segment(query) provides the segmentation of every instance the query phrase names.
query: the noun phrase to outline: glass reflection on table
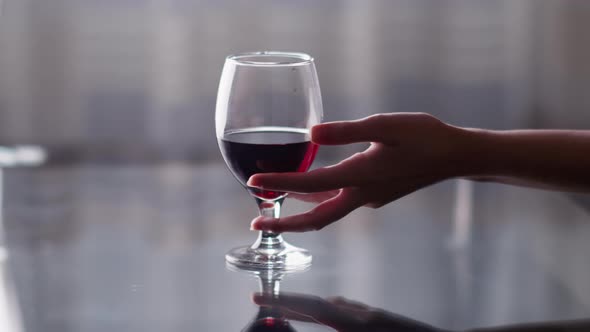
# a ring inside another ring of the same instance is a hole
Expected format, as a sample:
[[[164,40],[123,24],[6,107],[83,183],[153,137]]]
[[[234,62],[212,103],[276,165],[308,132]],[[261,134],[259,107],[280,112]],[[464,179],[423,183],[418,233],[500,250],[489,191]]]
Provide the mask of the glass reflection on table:
[[[296,331],[291,325],[287,319],[285,313],[277,306],[269,305],[271,306],[259,306],[259,310],[255,318],[241,331],[248,332],[280,331],[287,332],[292,332]],[[293,271],[269,270],[246,269],[237,267],[229,263],[225,266],[230,270],[239,273],[244,273],[258,278],[260,286],[260,294],[266,298],[278,298],[280,294],[280,282],[286,274],[293,273],[303,272],[307,270]]]
[[[290,332],[296,331],[291,322],[306,322],[341,332],[381,331],[410,332],[450,332],[452,331],[437,328],[428,324],[342,297],[323,298],[313,295],[298,293],[286,293],[280,291],[280,283],[287,272],[283,271],[271,271],[242,270],[227,264],[228,269],[238,272],[244,272],[258,277],[260,284],[260,292],[252,294],[252,301],[260,307],[257,314],[242,331],[249,332],[281,331]],[[485,328],[489,332],[530,332],[534,331],[553,332],[586,331],[590,330],[590,320],[545,322]],[[478,328],[470,331],[480,331]]]
[[[305,271],[293,271],[259,270],[254,269],[246,270],[227,264],[229,270],[248,274],[258,277],[260,285],[260,291],[252,296],[253,302],[260,307],[255,317],[242,331],[247,332],[281,331],[288,332],[296,331],[289,321],[307,322],[343,332],[372,331],[407,331],[438,332],[442,331],[432,326],[384,311],[358,302],[339,297],[325,299],[312,295],[297,293],[286,293],[280,291],[280,283],[287,273],[300,273]]]
[[[38,166],[44,163],[46,159],[46,151],[40,147],[23,145],[22,146],[6,147],[0,146],[0,331],[11,332],[19,332],[23,331],[23,324],[17,297],[16,297],[14,284],[8,267],[9,254],[5,246],[4,221],[3,217],[4,213],[3,205],[4,201],[4,180],[3,176],[4,168],[23,167]],[[0,0],[0,11],[1,13],[2,0]]]
[[[7,332],[23,332],[22,324],[22,320],[18,303],[12,278],[7,267],[8,265],[8,257],[4,248],[2,248],[0,259],[0,331]]]

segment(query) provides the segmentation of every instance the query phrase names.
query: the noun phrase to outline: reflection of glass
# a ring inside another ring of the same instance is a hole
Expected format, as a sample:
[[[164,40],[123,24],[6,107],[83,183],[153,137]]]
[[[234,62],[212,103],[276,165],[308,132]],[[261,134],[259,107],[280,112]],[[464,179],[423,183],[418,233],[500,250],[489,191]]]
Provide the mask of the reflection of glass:
[[[17,299],[14,292],[15,288],[8,270],[7,271],[8,261],[8,252],[4,245],[3,200],[4,187],[3,178],[3,168],[8,167],[41,163],[45,158],[44,154],[32,156],[28,153],[32,150],[20,148],[12,149],[0,147],[0,331],[13,332],[19,332],[23,330],[22,327],[21,317]],[[35,147],[32,151],[39,152]],[[2,4],[0,0],[0,8]]]
[[[42,148],[33,146],[0,147],[0,331],[13,332],[18,332],[23,331],[20,312],[17,299],[14,293],[15,289],[10,275],[7,269],[8,263],[8,252],[4,245],[3,200],[4,187],[3,178],[4,168],[15,167],[37,166],[43,163],[46,159],[46,153]],[[0,10],[1,12],[2,0],[0,0]]]
[[[319,85],[313,59],[308,55],[300,53],[266,52],[231,55],[226,59],[219,86],[216,110],[216,134],[221,152],[229,168],[238,181],[247,188],[258,204],[261,215],[273,218],[279,218],[281,205],[287,193],[247,187],[246,183],[249,177],[258,173],[281,172],[306,172],[314,159],[318,147],[310,141],[309,129],[321,121],[323,113]],[[236,248],[227,253],[226,258],[227,262],[243,268],[276,269],[286,270],[301,269],[310,265],[312,258],[308,251],[290,245],[283,240],[280,234],[264,231],[259,234],[258,240],[251,246]]]
[[[7,332],[19,332],[23,330],[20,312],[17,299],[14,292],[15,288],[8,270],[7,269],[7,256],[3,256],[0,261],[0,331]]]
[[[47,159],[46,152],[43,148],[37,146],[19,145],[20,146],[6,147],[0,146],[0,168],[11,167],[34,166],[39,166]]]
[[[286,318],[282,310],[277,306],[260,306],[259,311],[256,316],[242,331],[245,332],[260,332],[271,331],[292,332],[296,331]],[[280,295],[280,283],[286,272],[269,270],[251,270],[239,269],[228,263],[228,269],[239,272],[245,272],[258,277],[260,284],[260,291],[264,296],[276,298]]]
[[[35,146],[24,146],[6,147],[0,146],[0,257],[6,257],[6,250],[3,245],[4,243],[4,226],[2,222],[4,185],[3,184],[3,168],[16,167],[39,166],[46,160],[46,152],[42,148]],[[1,5],[1,0],[0,1],[0,7]]]
[[[34,146],[18,146],[9,148],[0,146],[0,331],[11,332],[19,332],[23,331],[19,305],[14,292],[15,288],[13,284],[12,279],[7,269],[8,263],[8,252],[4,245],[4,226],[3,213],[4,187],[3,168],[7,167],[24,166],[36,166],[41,164],[45,161],[46,157],[45,151],[38,147]],[[0,0],[0,17],[2,14],[3,0]]]
[[[248,332],[278,331],[287,332],[291,332],[295,330],[286,319],[284,314],[281,309],[275,306],[261,306],[258,313],[253,321],[252,321],[241,331]],[[277,297],[279,294],[279,285],[282,275],[278,275],[271,273],[259,273],[261,293]]]

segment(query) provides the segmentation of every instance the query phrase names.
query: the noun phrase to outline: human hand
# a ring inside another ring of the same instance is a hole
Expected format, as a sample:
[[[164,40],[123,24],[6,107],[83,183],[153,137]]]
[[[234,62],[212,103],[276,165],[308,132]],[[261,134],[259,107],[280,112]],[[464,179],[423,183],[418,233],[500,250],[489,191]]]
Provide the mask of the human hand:
[[[258,217],[252,221],[252,229],[279,232],[301,232],[320,229],[344,217],[354,210],[362,206],[377,208],[424,187],[458,175],[463,156],[462,145],[467,139],[465,130],[445,124],[431,115],[420,113],[394,113],[390,114],[379,114],[355,121],[332,122],[317,125],[312,128],[311,134],[313,143],[324,145],[338,145],[362,142],[372,142],[364,152],[357,153],[335,165],[321,168],[305,173],[276,173],[256,174],[249,179],[248,186],[293,193],[294,198],[320,203],[315,208],[302,214],[284,217],[278,223],[276,219],[265,217]]]
[[[341,332],[354,332],[363,331],[380,332],[385,331],[408,332],[439,332],[443,331],[432,326],[400,316],[350,300],[340,297],[325,299],[315,296],[292,293],[282,293],[277,296],[258,294],[253,295],[253,302],[260,306],[279,309],[285,316],[286,320],[310,322],[327,326]]]
[[[451,332],[447,330],[443,330],[436,327],[357,302],[340,297],[329,298],[325,299],[315,296],[282,292],[278,295],[257,293],[252,297],[254,303],[262,307],[269,307],[280,311],[286,320],[308,322],[328,326],[340,332],[358,332],[362,331],[383,332]],[[568,321],[553,321],[503,326],[470,329],[466,331],[479,332],[584,332],[590,330],[590,319],[585,319]]]

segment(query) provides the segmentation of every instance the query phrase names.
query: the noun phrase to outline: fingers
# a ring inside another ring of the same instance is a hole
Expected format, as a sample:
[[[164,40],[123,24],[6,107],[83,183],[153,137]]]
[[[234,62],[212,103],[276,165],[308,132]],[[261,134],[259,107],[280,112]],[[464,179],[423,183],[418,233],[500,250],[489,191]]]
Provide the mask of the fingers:
[[[337,330],[346,330],[358,325],[358,320],[354,316],[341,312],[337,306],[335,306],[319,297],[313,296],[290,293],[282,293],[277,297],[271,297],[258,294],[253,294],[253,301],[258,305],[262,306],[279,307],[285,314],[289,318],[303,321],[320,323],[331,327]]]
[[[376,114],[359,120],[351,121],[344,121],[324,123],[314,126],[311,131],[312,141],[318,144],[325,145],[337,145],[364,142],[379,142],[383,143],[394,144],[398,141],[403,139],[408,134],[412,136],[416,135],[416,129],[435,128],[439,126],[442,122],[436,118],[428,114],[422,113],[388,113],[384,114]]]
[[[373,175],[369,170],[371,166],[371,162],[364,153],[358,153],[350,157],[335,165],[321,168],[305,173],[268,173],[252,175],[246,185],[267,190],[273,190],[290,192],[309,193],[320,192],[338,189],[349,186],[355,186],[365,181]]]
[[[313,323],[318,323],[318,320],[312,317],[287,309],[283,308],[282,313],[283,316],[286,320],[291,321],[295,321]]]
[[[391,134],[395,132],[393,127],[396,123],[392,121],[396,117],[401,117],[406,116],[403,114],[377,114],[362,119],[351,121],[342,121],[319,124],[313,127],[311,131],[312,142],[323,145],[338,145],[365,142],[378,142],[389,141]]]
[[[342,309],[347,310],[353,310],[357,311],[362,310],[370,310],[371,308],[365,304],[357,301],[350,300],[340,296],[336,296],[338,297],[332,297],[326,298],[326,301],[339,307]]]
[[[287,319],[310,322],[318,322],[326,319],[326,313],[330,312],[330,315],[333,315],[332,311],[329,304],[319,297],[308,295],[289,293],[281,293],[279,297],[264,295],[260,293],[255,293],[252,297],[253,302],[259,306],[274,307],[279,307]]]
[[[326,302],[327,301],[339,309],[342,313],[353,316],[362,321],[368,321],[375,312],[372,308],[363,303],[351,300],[341,297],[326,298]]]
[[[261,293],[257,293],[253,294],[252,299],[255,304],[262,306],[279,306],[286,307],[294,311],[311,316],[318,312],[325,311],[327,305],[330,305],[320,297],[309,295],[281,292],[278,297],[265,295]]]
[[[345,188],[336,196],[320,204],[313,209],[305,213],[277,219],[262,217],[258,217],[252,221],[251,228],[255,230],[265,230],[279,233],[284,232],[304,232],[314,230],[319,230],[332,223],[342,218],[359,207],[365,204],[359,192],[356,188]]]
[[[291,193],[289,194],[289,198],[293,198],[298,200],[300,201],[312,203],[319,203],[334,197],[339,194],[340,190],[331,190],[329,191],[321,192],[305,194],[297,193]]]

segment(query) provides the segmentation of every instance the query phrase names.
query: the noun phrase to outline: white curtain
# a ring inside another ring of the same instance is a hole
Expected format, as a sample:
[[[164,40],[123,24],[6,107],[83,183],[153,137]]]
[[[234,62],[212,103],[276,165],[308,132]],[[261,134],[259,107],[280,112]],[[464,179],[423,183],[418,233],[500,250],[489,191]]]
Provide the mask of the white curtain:
[[[582,1],[486,0],[410,1],[276,1],[269,5],[265,2],[223,1],[139,0],[135,1],[13,0],[6,3],[0,31],[0,143],[35,143],[53,146],[98,147],[98,151],[134,149],[203,159],[218,158],[212,123],[217,85],[224,57],[229,53],[265,49],[309,51],[316,58],[324,99],[327,120],[356,118],[379,112],[416,111],[432,113],[455,124],[496,128],[537,127],[587,127],[590,123],[589,98],[585,90],[590,76],[587,61],[590,50],[582,32],[588,29],[589,5]]]

